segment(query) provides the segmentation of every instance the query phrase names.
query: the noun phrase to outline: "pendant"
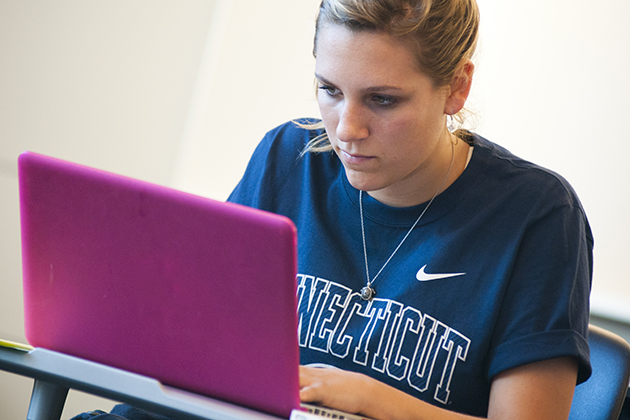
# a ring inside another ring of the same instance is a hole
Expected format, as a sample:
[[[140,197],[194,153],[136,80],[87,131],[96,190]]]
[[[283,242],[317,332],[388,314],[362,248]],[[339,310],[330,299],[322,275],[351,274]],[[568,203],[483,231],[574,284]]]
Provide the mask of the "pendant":
[[[376,290],[369,285],[367,285],[360,290],[360,296],[363,300],[370,301],[376,296]]]

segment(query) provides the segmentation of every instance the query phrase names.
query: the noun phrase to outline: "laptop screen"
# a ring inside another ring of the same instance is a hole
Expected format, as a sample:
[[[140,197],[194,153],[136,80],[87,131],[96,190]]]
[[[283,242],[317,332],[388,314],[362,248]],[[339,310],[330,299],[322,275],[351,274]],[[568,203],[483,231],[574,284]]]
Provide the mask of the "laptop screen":
[[[19,157],[19,169],[26,335],[30,344],[98,362],[155,378],[166,384],[285,417],[298,405],[298,352],[296,310],[296,231],[290,219],[230,203],[224,203],[33,153],[27,152]]]

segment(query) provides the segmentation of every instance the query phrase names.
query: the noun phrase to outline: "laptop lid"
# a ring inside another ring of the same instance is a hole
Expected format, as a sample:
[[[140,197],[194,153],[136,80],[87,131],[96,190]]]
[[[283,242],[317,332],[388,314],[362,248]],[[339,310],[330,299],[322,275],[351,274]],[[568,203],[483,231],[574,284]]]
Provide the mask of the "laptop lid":
[[[18,159],[19,174],[26,337],[30,344],[102,363],[155,378],[165,384],[210,396],[288,418],[292,409],[298,406],[298,351],[296,308],[296,230],[291,221],[284,217],[230,203],[224,203],[26,151]]]

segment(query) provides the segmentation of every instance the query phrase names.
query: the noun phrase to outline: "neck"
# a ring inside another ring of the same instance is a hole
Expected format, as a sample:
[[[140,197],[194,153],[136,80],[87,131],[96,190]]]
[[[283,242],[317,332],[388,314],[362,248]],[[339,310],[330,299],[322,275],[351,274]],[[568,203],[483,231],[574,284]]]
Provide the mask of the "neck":
[[[382,203],[392,207],[409,207],[418,205],[429,201],[437,194],[441,193],[449,187],[464,171],[469,149],[468,144],[449,133],[451,137],[447,146],[442,148],[441,152],[433,164],[423,170],[427,173],[422,177],[427,181],[418,186],[417,178],[411,178],[401,181],[395,186],[390,186],[386,188],[367,192],[372,197]]]

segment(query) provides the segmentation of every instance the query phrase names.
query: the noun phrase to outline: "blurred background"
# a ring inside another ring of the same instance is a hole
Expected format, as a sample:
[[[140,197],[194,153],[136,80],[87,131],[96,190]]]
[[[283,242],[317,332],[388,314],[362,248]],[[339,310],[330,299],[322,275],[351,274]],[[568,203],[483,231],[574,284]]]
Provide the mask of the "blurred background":
[[[224,201],[239,180],[253,150],[266,131],[290,119],[318,115],[313,89],[314,61],[311,54],[314,20],[319,0],[177,0],[0,0],[0,338],[24,342],[22,305],[17,162],[19,152],[30,150]],[[482,16],[482,32],[474,85],[469,106],[476,113],[471,128],[517,154],[556,171],[568,179],[581,197],[595,235],[595,268],[592,301],[592,320],[627,337],[630,321],[630,280],[624,261],[629,253],[630,165],[626,162],[630,154],[630,79],[627,75],[630,64],[630,2],[623,0],[568,0],[517,2],[478,0]],[[0,419],[25,419],[33,380],[0,372]],[[80,412],[97,408],[109,410],[114,402],[71,391],[62,418],[67,419]]]

